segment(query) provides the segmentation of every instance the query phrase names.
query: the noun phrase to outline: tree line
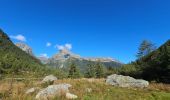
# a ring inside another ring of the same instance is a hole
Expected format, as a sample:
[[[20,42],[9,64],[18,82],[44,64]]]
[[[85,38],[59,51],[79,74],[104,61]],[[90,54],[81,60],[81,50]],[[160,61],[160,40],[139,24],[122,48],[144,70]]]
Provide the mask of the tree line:
[[[137,60],[128,64],[124,65],[123,67],[119,69],[119,74],[129,75],[130,76],[137,78],[141,78],[150,81],[161,82],[166,83],[170,83],[170,40],[169,40],[164,44],[158,48],[151,42],[146,40],[145,40],[140,44],[137,55]]]

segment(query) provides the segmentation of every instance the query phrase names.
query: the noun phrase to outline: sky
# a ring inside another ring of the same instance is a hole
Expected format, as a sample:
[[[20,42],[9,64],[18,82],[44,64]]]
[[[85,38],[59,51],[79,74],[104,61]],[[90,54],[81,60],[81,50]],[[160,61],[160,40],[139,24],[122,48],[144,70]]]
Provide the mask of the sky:
[[[0,0],[0,27],[4,32],[8,34],[14,43],[19,42],[23,42],[27,44],[32,47],[33,51],[36,56],[46,56],[50,57],[58,52],[59,49],[66,48],[70,49],[71,51],[84,57],[111,57],[117,59],[123,63],[127,63],[135,60],[139,45],[141,41],[146,39],[152,41],[158,47],[169,39],[170,39],[170,0]]]

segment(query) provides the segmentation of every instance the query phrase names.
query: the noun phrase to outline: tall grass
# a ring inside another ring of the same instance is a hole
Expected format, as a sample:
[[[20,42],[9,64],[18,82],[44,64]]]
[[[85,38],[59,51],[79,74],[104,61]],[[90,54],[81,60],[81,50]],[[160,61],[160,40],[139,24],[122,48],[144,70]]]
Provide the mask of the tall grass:
[[[105,84],[105,80],[103,79],[87,79],[83,78],[81,79],[68,79],[58,80],[54,82],[54,84],[65,83],[71,84],[73,86],[70,88],[70,92],[78,96],[78,100],[170,100],[170,85],[153,83],[147,88],[146,89],[124,88],[115,87]],[[25,92],[28,89],[32,87],[41,87],[40,82],[41,81],[36,81],[30,80],[28,81],[16,81],[13,83],[12,94],[10,94],[8,93],[9,85],[10,85],[8,81],[0,81],[0,98],[2,98],[2,100],[35,100],[35,97],[36,93],[30,95],[26,95]],[[59,97],[55,97],[54,100],[65,100],[67,99],[63,96]],[[87,88],[92,90],[91,92],[87,91]]]

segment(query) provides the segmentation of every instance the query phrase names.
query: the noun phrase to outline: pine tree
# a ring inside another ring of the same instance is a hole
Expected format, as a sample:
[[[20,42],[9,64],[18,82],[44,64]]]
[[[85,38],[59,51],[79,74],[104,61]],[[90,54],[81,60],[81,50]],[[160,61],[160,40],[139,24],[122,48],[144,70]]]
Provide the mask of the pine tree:
[[[87,65],[87,70],[85,74],[85,77],[90,78],[95,77],[96,76],[95,67],[95,66],[90,63]]]
[[[104,69],[103,65],[99,62],[95,65],[95,73],[96,71],[95,75],[96,73],[96,78],[100,78],[104,77]]]
[[[140,58],[146,55],[147,55],[153,51],[156,50],[156,46],[151,42],[147,40],[143,40],[139,47],[138,54],[137,52],[137,57]]]
[[[75,64],[76,63],[72,63],[70,66],[69,73],[68,77],[71,78],[79,78],[80,76],[79,68],[78,70]]]

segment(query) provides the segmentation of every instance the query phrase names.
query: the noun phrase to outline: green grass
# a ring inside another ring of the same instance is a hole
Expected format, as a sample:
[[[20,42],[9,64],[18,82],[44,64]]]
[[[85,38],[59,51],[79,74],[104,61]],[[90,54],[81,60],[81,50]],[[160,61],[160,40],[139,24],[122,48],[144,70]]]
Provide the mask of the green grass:
[[[53,83],[55,84],[64,83],[68,83],[72,85],[71,89],[70,87],[70,92],[78,96],[79,98],[76,100],[170,100],[170,90],[164,90],[163,87],[167,89],[170,86],[168,85],[162,85],[154,84],[154,88],[152,85],[152,83],[148,88],[144,89],[125,88],[114,87],[109,85],[106,85],[104,81],[104,79],[79,79],[75,80],[71,79],[66,79],[62,80],[59,80]],[[15,82],[14,84],[13,93],[9,96],[6,95],[8,94],[5,94],[6,98],[4,97],[3,96],[3,89],[5,92],[5,88],[4,87],[8,88],[7,84],[9,84],[6,82],[0,82],[1,83],[0,90],[0,97],[3,97],[3,99],[4,100],[34,100],[36,93],[35,93],[31,95],[26,95],[25,96],[24,91],[32,86],[24,85],[29,83],[21,82]],[[63,96],[61,97],[56,97],[52,100],[65,100],[67,99]],[[36,82],[33,82],[32,87],[38,86],[40,87],[42,86],[38,84],[37,85],[38,81],[34,81]],[[87,88],[91,88],[92,90],[92,92],[87,92],[86,90]],[[2,85],[4,85],[4,86],[2,89]]]

